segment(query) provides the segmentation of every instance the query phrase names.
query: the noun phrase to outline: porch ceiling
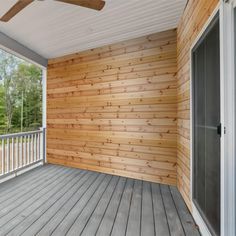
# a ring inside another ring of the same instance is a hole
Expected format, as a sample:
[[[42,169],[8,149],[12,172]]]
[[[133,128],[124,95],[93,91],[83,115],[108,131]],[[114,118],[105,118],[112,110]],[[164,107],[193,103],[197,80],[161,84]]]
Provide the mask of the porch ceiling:
[[[84,8],[78,7],[57,2],[50,0],[45,1],[36,1],[22,11],[8,23],[0,23],[0,31],[13,38],[22,44],[46,58],[53,58],[76,52],[98,47],[121,41],[171,29],[177,27],[178,22],[186,4],[187,0],[172,0],[168,1],[164,0],[106,0],[106,5],[103,11],[98,12]],[[1,16],[18,0],[9,0],[7,1],[0,1],[0,16]]]

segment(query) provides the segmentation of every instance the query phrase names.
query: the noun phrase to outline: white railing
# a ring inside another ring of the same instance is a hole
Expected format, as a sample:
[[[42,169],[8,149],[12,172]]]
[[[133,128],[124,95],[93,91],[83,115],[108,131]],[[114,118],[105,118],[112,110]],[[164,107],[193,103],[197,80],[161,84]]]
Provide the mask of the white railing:
[[[4,177],[10,174],[16,174],[16,172],[41,162],[43,164],[45,161],[45,128],[43,128],[37,131],[11,134],[4,135],[0,135],[0,177]]]

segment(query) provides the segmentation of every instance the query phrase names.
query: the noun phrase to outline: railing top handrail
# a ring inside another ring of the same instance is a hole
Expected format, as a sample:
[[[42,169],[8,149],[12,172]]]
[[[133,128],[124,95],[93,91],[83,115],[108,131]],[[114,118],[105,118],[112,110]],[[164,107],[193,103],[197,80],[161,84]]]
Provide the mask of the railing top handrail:
[[[0,135],[0,139],[4,139],[9,138],[19,137],[31,135],[41,133],[43,133],[43,129],[41,128],[40,130],[25,132],[17,133],[2,135]]]

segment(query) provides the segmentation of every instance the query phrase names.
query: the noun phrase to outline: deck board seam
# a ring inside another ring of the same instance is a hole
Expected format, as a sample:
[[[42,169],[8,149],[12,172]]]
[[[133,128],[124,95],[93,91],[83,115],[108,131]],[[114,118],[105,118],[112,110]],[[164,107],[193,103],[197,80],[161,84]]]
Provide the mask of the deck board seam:
[[[169,235],[171,235],[170,227],[167,215],[166,210],[166,209],[163,198],[162,190],[160,186],[160,184],[158,184],[160,192],[161,197],[164,210],[166,218],[167,225],[168,227]]]
[[[143,213],[142,215],[143,211],[142,209],[143,207],[143,179],[141,182],[141,206],[140,221],[140,230],[139,235],[141,236],[142,228],[142,220],[143,216],[142,218]]]
[[[131,205],[133,197],[134,187],[135,181],[133,181],[132,188],[131,196],[130,200],[129,205],[128,215],[126,224],[125,235],[127,234],[127,229],[130,216],[130,213]]]
[[[121,197],[120,198],[120,199],[117,209],[114,219],[112,227],[109,235],[111,235],[113,230],[114,226],[117,216],[120,206],[123,196],[125,188],[127,184],[127,178],[125,178],[125,182]]]
[[[183,224],[182,220],[179,214],[179,212],[174,199],[171,191],[169,185],[168,188],[170,192],[171,197],[176,210],[178,216],[182,227],[183,231],[185,235],[186,236],[186,232],[184,227]]]
[[[150,184],[150,188],[152,201],[152,206],[153,211],[151,212],[153,212],[153,216],[154,228],[154,235],[156,235],[156,223],[154,213],[155,215],[154,210],[154,204],[153,200],[154,201],[153,197],[154,199],[153,194],[152,184]]]

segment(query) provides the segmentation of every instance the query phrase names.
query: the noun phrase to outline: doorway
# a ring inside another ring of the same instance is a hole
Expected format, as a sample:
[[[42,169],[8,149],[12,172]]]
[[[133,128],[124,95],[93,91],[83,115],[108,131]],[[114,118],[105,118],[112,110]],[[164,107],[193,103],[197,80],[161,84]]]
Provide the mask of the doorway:
[[[220,155],[221,151],[220,147],[222,130],[221,125],[220,108],[220,35],[219,14],[217,14],[195,46],[192,51],[192,87],[193,99],[192,103],[193,107],[192,111],[193,123],[192,131],[193,145],[193,201],[199,212],[204,220],[210,231],[214,235],[220,235],[220,168]]]

